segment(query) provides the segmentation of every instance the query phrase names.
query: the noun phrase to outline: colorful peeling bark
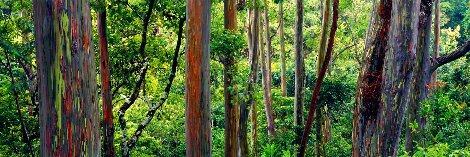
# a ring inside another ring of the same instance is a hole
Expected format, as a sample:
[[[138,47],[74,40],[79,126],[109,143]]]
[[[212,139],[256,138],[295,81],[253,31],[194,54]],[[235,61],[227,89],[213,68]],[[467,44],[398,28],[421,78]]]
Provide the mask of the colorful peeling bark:
[[[423,130],[426,124],[426,120],[425,117],[420,116],[417,114],[420,109],[420,103],[424,101],[427,98],[428,92],[427,84],[430,82],[431,75],[430,68],[431,64],[430,57],[430,52],[432,21],[432,0],[421,0],[420,9],[419,23],[418,28],[418,37],[417,41],[418,45],[416,55],[416,59],[415,68],[413,72],[413,83],[412,87],[411,98],[409,106],[407,118],[408,122],[406,127],[405,136],[406,141],[405,144],[405,150],[411,154],[412,154],[416,143],[420,146],[424,146],[425,142],[423,140]],[[414,132],[411,131],[410,124],[417,122],[419,128]]]
[[[352,139],[352,157],[378,156],[376,149],[378,145],[377,141],[373,140],[376,136],[375,134],[378,124],[379,111],[383,106],[381,94],[382,88],[382,78],[385,56],[386,52],[388,49],[389,30],[391,17],[392,1],[390,0],[382,0],[378,1],[374,1],[373,7],[371,12],[371,16],[365,44],[365,50],[363,54],[363,60],[358,81],[358,86],[356,96],[356,105],[354,111]]]
[[[40,121],[40,156],[101,156],[100,140],[99,109],[97,101],[96,79],[93,46],[92,48],[91,29],[90,4],[89,0],[84,0],[80,1],[76,0],[33,0],[34,9],[36,58],[37,59],[39,83]]]
[[[110,75],[109,58],[108,49],[107,45],[108,45],[106,32],[106,2],[103,0],[98,0],[100,7],[97,14],[98,18],[97,19],[99,43],[99,53],[101,80],[102,105],[103,117],[103,146],[105,151],[103,156],[110,157],[115,157],[114,142],[114,132],[113,117],[112,108],[113,110],[112,102],[110,82]]]
[[[185,97],[186,107],[185,112],[186,124],[186,156],[191,157],[207,157],[211,156],[211,125],[210,102],[210,38],[211,4],[211,0],[186,0],[187,8],[186,7],[187,22],[187,37],[186,68],[186,88]]]
[[[383,88],[382,94],[383,100],[383,106],[379,109],[380,111],[379,118],[380,120],[376,135],[378,137],[379,143],[378,151],[380,156],[398,156],[398,150],[403,121],[410,98],[411,83],[416,54],[417,45],[418,23],[420,0],[405,0],[401,1],[397,0],[392,0],[392,15],[390,28],[389,49],[386,54],[385,61]]]
[[[320,70],[318,74],[318,77],[315,83],[315,87],[313,92],[312,95],[311,102],[309,108],[306,125],[304,130],[303,133],[299,150],[299,157],[303,157],[305,155],[306,147],[311,129],[314,117],[317,109],[321,87],[323,81],[326,74],[327,69],[331,59],[332,51],[333,51],[335,34],[337,29],[338,14],[338,10],[339,0],[334,0],[333,3],[333,19],[329,36],[327,51],[326,51],[324,60]],[[315,115],[318,116],[320,115]],[[317,155],[318,157],[318,152]]]
[[[303,19],[304,11],[303,0],[296,0],[296,18],[295,22],[294,35],[295,71],[295,78],[294,101],[294,126],[296,127],[296,131],[297,137],[295,141],[296,144],[300,144],[300,139],[302,135],[303,117],[303,108],[305,91],[304,86],[304,76],[305,78],[304,71],[304,60],[303,55],[304,57],[303,46]]]
[[[233,88],[235,84],[233,81],[233,77],[236,73],[235,64],[236,62],[234,54],[229,56],[224,56],[223,62],[224,70],[224,92],[225,126],[225,143],[224,152],[226,157],[233,157],[237,156],[238,144],[238,134],[239,106],[235,103],[236,93]],[[236,0],[224,0],[224,28],[231,31],[237,31],[236,14]]]

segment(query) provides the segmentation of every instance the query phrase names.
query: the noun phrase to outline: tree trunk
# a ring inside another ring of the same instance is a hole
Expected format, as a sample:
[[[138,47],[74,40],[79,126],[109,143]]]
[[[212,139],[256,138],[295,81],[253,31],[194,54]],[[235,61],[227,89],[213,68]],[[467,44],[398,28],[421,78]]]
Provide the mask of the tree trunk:
[[[278,5],[279,5],[279,20],[280,26],[279,30],[280,40],[280,48],[281,66],[281,84],[282,96],[286,96],[287,94],[286,74],[286,56],[285,52],[284,35],[284,29],[283,4],[283,0],[281,0]]]
[[[110,77],[109,56],[107,46],[108,45],[106,32],[106,2],[103,0],[97,0],[100,6],[97,15],[98,16],[97,21],[98,28],[99,46],[100,62],[101,84],[102,101],[103,119],[104,124],[103,129],[103,146],[105,151],[104,156],[109,157],[115,157],[114,142],[114,134],[113,115],[112,108],[113,110],[112,102],[110,82]]]
[[[250,66],[252,64],[251,61],[252,61],[251,56],[252,58],[253,43],[252,39],[253,39],[252,35],[253,19],[253,9],[251,7],[247,7],[247,15],[246,19],[247,27],[246,26],[247,37],[248,57],[250,64],[249,62]]]
[[[380,156],[398,156],[398,150],[403,121],[407,106],[410,100],[410,93],[417,43],[419,8],[420,0],[404,0],[406,1],[393,0],[392,5],[392,16],[391,20],[389,44],[390,47],[385,56],[384,81],[382,95],[383,99],[382,108],[379,108],[379,117],[378,132],[376,132],[379,142],[378,153],[379,151]]]
[[[358,81],[358,86],[355,100],[356,104],[354,111],[352,142],[352,156],[356,157],[373,156],[378,156],[379,154],[376,150],[378,147],[375,134],[378,124],[378,119],[380,108],[382,108],[381,96],[382,86],[382,78],[385,55],[388,48],[389,31],[391,15],[392,4],[391,0],[374,1],[374,2],[371,12],[371,16],[365,44],[365,50],[363,56],[364,63],[361,65],[361,69]]]
[[[254,101],[251,107],[251,132],[252,150],[252,156],[256,157],[260,156],[258,154],[258,144],[259,146],[258,139],[258,135],[257,128],[258,130],[257,113],[257,106],[256,101]]]
[[[295,132],[297,136],[294,144],[300,144],[300,139],[302,135],[303,117],[304,91],[304,60],[303,55],[304,57],[303,46],[303,19],[304,11],[303,0],[296,0],[296,15],[294,33],[294,41],[295,63],[295,79],[294,110],[294,125],[296,128]]]
[[[409,105],[408,114],[408,120],[407,127],[405,133],[406,142],[405,146],[405,150],[411,154],[412,156],[416,141],[420,146],[424,146],[424,137],[423,130],[426,124],[425,118],[418,115],[420,108],[419,103],[423,102],[426,99],[428,90],[426,86],[427,86],[430,81],[431,76],[430,67],[431,65],[429,48],[430,50],[430,44],[432,16],[432,0],[421,0],[420,11],[418,31],[418,45],[417,49],[416,58],[415,68],[413,72],[413,83],[412,87],[411,100]],[[415,122],[418,124],[418,128],[416,132],[411,132],[410,124]]]
[[[91,21],[90,4],[89,0],[79,1],[75,0],[57,1],[48,1],[34,0],[35,38],[36,56],[38,68],[39,84],[40,120],[40,156],[101,156],[100,142],[99,109],[97,96],[96,83],[95,64],[91,30]]]
[[[433,59],[437,59],[439,56],[439,49],[440,31],[440,0],[435,0],[435,7],[434,26],[434,48]],[[432,85],[436,87],[437,85],[437,71],[434,71],[432,75],[431,81]]]
[[[326,48],[328,37],[328,27],[330,19],[330,14],[331,4],[330,0],[322,0],[321,6],[322,8],[322,28],[321,30],[319,50],[317,62],[317,76],[319,75],[322,67],[321,67],[324,61],[326,53]],[[315,140],[316,138],[315,147],[315,156],[319,157],[325,155],[323,142],[322,139],[322,132],[321,130],[323,118],[322,115],[322,105],[318,104],[320,105],[316,105],[315,114]]]
[[[269,20],[268,11],[267,0],[264,0],[265,5],[264,10],[264,19],[266,39],[266,53],[264,53],[264,49],[260,51],[261,59],[261,65],[263,81],[264,95],[265,111],[266,109],[267,126],[268,134],[269,136],[273,136],[276,134],[275,131],[274,115],[272,106],[271,87],[270,74],[271,76],[270,68],[271,44],[269,28]],[[260,31],[260,37],[261,41],[263,41],[262,34],[263,31]],[[260,47],[264,48],[263,43],[263,42],[261,42]],[[259,29],[262,30],[262,28]]]
[[[323,10],[322,15],[322,26],[320,39],[320,43],[319,48],[320,46],[317,62],[317,74],[318,74],[320,70],[324,60],[326,52],[326,48],[328,36],[328,27],[330,19],[330,10],[331,4],[330,0],[323,0],[325,1],[323,6],[322,9]]]
[[[239,131],[238,135],[239,141],[239,147],[238,156],[244,157],[248,156],[247,128],[247,124],[249,111],[248,108],[251,104],[252,107],[254,103],[255,91],[255,86],[257,78],[258,72],[258,56],[259,28],[259,12],[256,8],[252,9],[253,15],[252,27],[251,33],[252,33],[251,37],[252,37],[251,41],[252,45],[251,45],[250,64],[250,70],[251,70],[249,78],[248,87],[245,94],[249,97],[246,102],[241,103],[240,108],[240,112]],[[253,4],[256,6],[257,5],[254,0]]]
[[[185,99],[186,105],[185,109],[186,121],[186,156],[190,157],[211,156],[211,125],[210,102],[210,42],[211,0],[186,0],[187,6],[186,10],[187,20],[187,37],[186,68],[186,88]]]
[[[238,137],[237,139],[238,131],[238,123],[239,107],[233,101],[236,95],[235,91],[233,89],[234,83],[232,82],[235,72],[234,65],[236,61],[235,60],[234,56],[224,56],[223,62],[224,68],[224,98],[225,120],[225,157],[236,157],[238,148]],[[224,0],[224,28],[231,31],[237,31],[236,14],[236,0]]]

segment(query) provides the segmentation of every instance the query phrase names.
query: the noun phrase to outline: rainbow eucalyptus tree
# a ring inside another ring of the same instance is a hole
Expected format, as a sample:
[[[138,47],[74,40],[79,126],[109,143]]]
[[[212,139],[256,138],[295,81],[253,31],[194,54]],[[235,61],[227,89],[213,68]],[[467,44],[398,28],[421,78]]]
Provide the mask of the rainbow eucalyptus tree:
[[[38,68],[39,87],[40,121],[40,156],[101,156],[100,140],[99,111],[96,81],[94,52],[93,50],[90,5],[90,0],[85,0],[81,1],[75,0],[33,0],[36,55],[36,61]]]
[[[211,156],[211,125],[210,102],[210,49],[210,35],[211,13],[211,0],[186,0],[187,30],[186,74],[186,86],[185,99],[186,105],[185,109],[186,121],[186,156],[190,157]]]

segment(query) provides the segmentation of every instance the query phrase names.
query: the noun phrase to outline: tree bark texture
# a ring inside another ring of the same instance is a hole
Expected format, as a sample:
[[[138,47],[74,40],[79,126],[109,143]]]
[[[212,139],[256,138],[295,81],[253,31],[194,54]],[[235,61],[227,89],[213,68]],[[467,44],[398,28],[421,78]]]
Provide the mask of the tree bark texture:
[[[225,157],[233,157],[237,156],[238,144],[238,125],[239,107],[234,101],[236,94],[232,87],[234,87],[233,77],[236,71],[234,66],[236,61],[234,56],[224,56],[223,62],[224,68],[224,91],[225,127]],[[224,28],[231,31],[237,31],[236,14],[236,0],[224,0]]]
[[[385,57],[385,65],[383,77],[383,89],[382,94],[383,100],[383,104],[382,108],[379,108],[379,125],[377,128],[378,132],[376,133],[379,141],[378,151],[380,156],[398,156],[398,151],[401,131],[405,113],[410,99],[410,91],[417,46],[418,23],[420,0],[392,0],[392,15],[390,29],[389,48]]]
[[[430,57],[430,46],[432,15],[432,0],[422,0],[420,6],[420,11],[418,31],[418,44],[416,58],[415,68],[413,72],[412,88],[411,99],[409,106],[408,113],[408,120],[407,127],[405,131],[405,150],[411,154],[412,154],[416,143],[420,146],[424,146],[424,137],[423,130],[426,124],[426,120],[425,117],[418,115],[420,108],[420,103],[426,99],[428,94],[428,90],[427,86],[430,81],[431,75],[430,68],[431,64]],[[409,125],[416,122],[418,125],[417,131],[413,132]]]
[[[106,26],[106,2],[103,0],[97,0],[100,6],[97,14],[98,18],[97,19],[99,43],[99,56],[100,64],[101,82],[102,104],[103,120],[104,124],[103,129],[103,146],[105,151],[103,156],[110,157],[115,157],[114,142],[114,134],[113,115],[112,108],[113,110],[112,102],[110,82],[111,77],[110,76],[109,58],[108,49],[107,35]]]
[[[363,56],[364,63],[362,64],[358,81],[358,86],[355,99],[356,105],[354,111],[353,122],[352,145],[352,157],[377,156],[380,154],[375,150],[379,147],[376,140],[373,140],[377,138],[376,131],[378,124],[378,118],[380,109],[383,107],[381,94],[382,88],[382,78],[385,56],[388,47],[389,31],[391,15],[392,4],[391,0],[374,1],[374,2],[371,12],[371,17],[367,34]]]
[[[187,30],[187,34],[186,71],[186,85],[185,100],[186,104],[185,111],[186,119],[185,123],[186,127],[186,156],[191,157],[210,157],[212,152],[211,145],[211,125],[210,102],[210,34],[211,12],[211,0],[186,0]]]
[[[304,11],[303,0],[296,0],[296,16],[294,30],[294,49],[295,57],[294,55],[295,61],[295,87],[294,92],[295,90],[294,97],[294,126],[296,127],[296,131],[297,137],[294,143],[300,144],[300,139],[302,135],[303,117],[303,108],[305,91],[304,86],[304,67],[303,36],[303,19]]]
[[[91,30],[91,21],[90,4],[89,0],[80,1],[74,0],[64,0],[66,1],[52,0],[45,1],[39,0],[34,0],[33,5],[35,25],[35,33],[36,59],[38,67],[39,85],[40,118],[40,156],[100,156],[100,127],[98,99],[97,93],[94,55]]]

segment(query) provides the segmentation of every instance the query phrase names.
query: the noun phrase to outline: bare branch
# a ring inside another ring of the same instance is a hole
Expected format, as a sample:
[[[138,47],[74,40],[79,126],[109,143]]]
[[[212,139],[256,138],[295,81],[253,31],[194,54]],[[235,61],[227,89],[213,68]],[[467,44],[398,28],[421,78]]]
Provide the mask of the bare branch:
[[[172,61],[172,66],[170,75],[168,79],[168,82],[165,88],[163,95],[161,96],[159,101],[155,104],[149,105],[150,106],[149,110],[146,115],[145,119],[140,123],[137,129],[134,133],[134,134],[128,143],[129,149],[132,149],[140,136],[141,136],[142,130],[146,128],[154,116],[156,110],[162,106],[168,98],[172,84],[173,81],[176,75],[176,73],[178,62],[179,53],[182,41],[182,36],[184,24],[186,18],[185,17],[181,18],[180,18],[179,22],[178,37],[177,43]]]
[[[437,59],[434,60],[433,64],[430,69],[430,73],[434,72],[436,69],[443,65],[453,61],[462,57],[467,54],[470,50],[470,40],[468,40],[458,49],[453,52],[437,58]]]

